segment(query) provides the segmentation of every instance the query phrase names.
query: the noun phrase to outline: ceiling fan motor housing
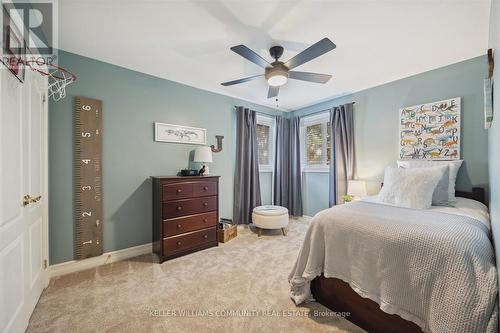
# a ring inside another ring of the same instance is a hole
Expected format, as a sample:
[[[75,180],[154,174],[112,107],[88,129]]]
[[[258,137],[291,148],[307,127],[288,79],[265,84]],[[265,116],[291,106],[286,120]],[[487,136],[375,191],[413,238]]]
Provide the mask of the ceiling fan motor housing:
[[[284,49],[283,47],[279,46],[274,46],[269,49],[269,50],[271,57],[273,57],[276,61],[282,56]]]

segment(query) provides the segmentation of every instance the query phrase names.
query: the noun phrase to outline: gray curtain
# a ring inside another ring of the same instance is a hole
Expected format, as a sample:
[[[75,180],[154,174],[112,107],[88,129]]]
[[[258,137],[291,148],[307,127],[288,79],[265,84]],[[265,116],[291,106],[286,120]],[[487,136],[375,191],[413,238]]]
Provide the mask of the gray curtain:
[[[329,202],[330,206],[342,203],[341,197],[347,193],[348,180],[353,179],[355,171],[355,156],[354,133],[353,108],[353,103],[348,103],[334,108],[330,110],[331,150],[331,158],[329,178]]]
[[[274,204],[288,208],[290,216],[302,216],[303,214],[301,187],[300,145],[299,139],[300,127],[300,119],[296,117],[288,119],[277,115],[276,120],[275,160],[274,169]]]
[[[261,205],[260,184],[259,180],[258,159],[258,151],[256,133],[256,112],[243,107],[236,107],[236,118],[237,122],[236,135],[236,159],[234,183],[233,217],[233,221],[238,224],[247,224],[251,223],[251,214],[254,207]]]

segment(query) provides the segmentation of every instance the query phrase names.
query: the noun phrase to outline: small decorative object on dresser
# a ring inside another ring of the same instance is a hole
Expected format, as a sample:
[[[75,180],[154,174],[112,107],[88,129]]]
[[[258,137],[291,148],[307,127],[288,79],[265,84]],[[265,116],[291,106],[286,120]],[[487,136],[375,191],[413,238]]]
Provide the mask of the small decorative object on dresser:
[[[202,177],[189,177],[167,176],[165,177],[152,177],[153,183],[153,252],[159,256],[161,263],[167,260],[218,245],[217,239],[218,205],[218,186],[219,176]]]

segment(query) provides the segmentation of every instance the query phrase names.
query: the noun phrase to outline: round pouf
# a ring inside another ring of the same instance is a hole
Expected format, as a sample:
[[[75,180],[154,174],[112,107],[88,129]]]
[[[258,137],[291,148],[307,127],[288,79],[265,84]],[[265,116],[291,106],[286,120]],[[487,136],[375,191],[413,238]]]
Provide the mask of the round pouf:
[[[281,229],[284,236],[286,236],[285,228],[288,224],[289,218],[288,213],[288,209],[284,207],[278,206],[268,205],[263,206],[254,207],[252,215],[252,220],[257,229],[259,237],[261,236],[261,229]]]

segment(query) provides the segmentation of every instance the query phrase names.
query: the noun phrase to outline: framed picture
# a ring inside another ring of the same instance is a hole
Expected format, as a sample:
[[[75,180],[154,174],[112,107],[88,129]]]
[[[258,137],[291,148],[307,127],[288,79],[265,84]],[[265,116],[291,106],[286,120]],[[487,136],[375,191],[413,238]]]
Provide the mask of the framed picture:
[[[177,125],[156,122],[154,123],[155,129],[155,141],[159,142],[180,143],[191,144],[206,145],[206,129],[200,128]]]
[[[2,38],[1,59],[4,64],[17,78],[20,82],[24,82],[25,76],[25,65],[26,43],[17,27],[11,21],[7,14],[5,7],[2,5],[2,19],[3,17],[2,28],[3,34]]]
[[[400,159],[454,160],[460,158],[460,140],[461,118],[461,98],[457,97],[452,99],[406,107],[400,109],[400,128],[399,132],[400,152]]]

